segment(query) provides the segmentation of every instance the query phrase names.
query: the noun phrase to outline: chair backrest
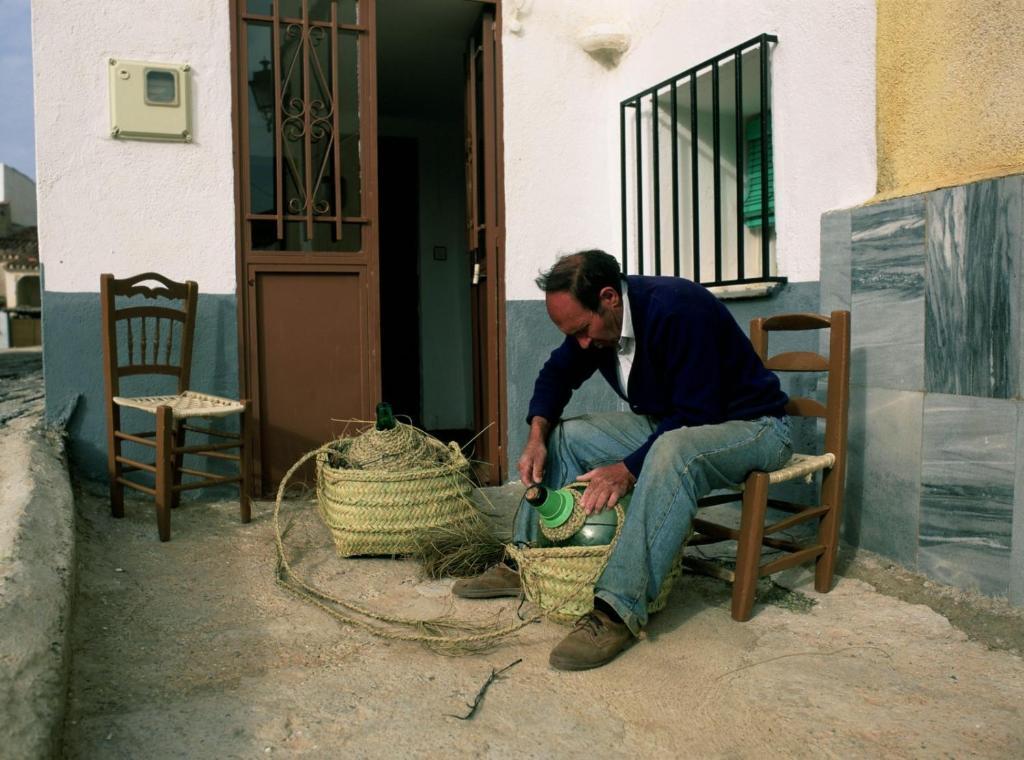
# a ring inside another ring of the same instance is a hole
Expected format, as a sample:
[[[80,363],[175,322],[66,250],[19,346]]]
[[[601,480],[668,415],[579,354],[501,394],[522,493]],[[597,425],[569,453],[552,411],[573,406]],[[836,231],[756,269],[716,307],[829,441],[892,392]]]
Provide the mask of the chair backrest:
[[[109,398],[119,394],[120,378],[125,376],[157,374],[177,377],[179,394],[189,387],[198,287],[194,281],[174,282],[159,274],[150,272],[123,279],[115,279],[112,274],[102,274],[101,279],[102,322],[105,377]],[[118,297],[132,298],[138,296],[157,302],[152,305],[128,305],[118,309],[116,301]],[[157,283],[153,287],[144,283]]]
[[[830,317],[809,313],[799,313],[757,318],[751,321],[750,338],[755,350],[767,368],[776,372],[815,372],[828,373],[826,404],[807,397],[792,396],[785,411],[792,416],[817,417],[825,419],[824,450],[835,455],[838,468],[844,469],[846,458],[850,362],[850,311],[832,311]],[[800,331],[829,329],[829,357],[813,351],[784,352],[773,356],[768,355],[768,333],[778,331]]]

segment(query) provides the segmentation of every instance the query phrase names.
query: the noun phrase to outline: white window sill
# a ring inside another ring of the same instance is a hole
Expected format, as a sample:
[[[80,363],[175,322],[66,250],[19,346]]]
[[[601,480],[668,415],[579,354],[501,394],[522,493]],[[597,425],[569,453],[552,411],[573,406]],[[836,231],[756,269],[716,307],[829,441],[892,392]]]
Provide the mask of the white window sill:
[[[735,300],[764,297],[773,293],[781,286],[781,282],[759,282],[755,283],[748,283],[710,287],[709,291],[721,300]]]

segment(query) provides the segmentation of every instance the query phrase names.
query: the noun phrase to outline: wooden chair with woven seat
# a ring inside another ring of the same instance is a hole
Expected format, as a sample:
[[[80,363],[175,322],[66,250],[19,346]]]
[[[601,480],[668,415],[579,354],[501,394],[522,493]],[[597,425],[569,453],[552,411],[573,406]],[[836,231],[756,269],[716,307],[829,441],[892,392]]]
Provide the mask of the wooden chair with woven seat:
[[[753,471],[746,479],[741,493],[710,496],[699,501],[698,509],[738,501],[742,502],[739,530],[698,517],[693,520],[694,535],[688,546],[698,546],[732,540],[737,541],[735,571],[697,557],[685,557],[684,562],[689,568],[733,582],[731,616],[738,621],[747,621],[751,615],[758,579],[806,562],[815,561],[815,590],[828,592],[832,586],[844,490],[847,444],[850,344],[850,311],[833,311],[829,317],[815,314],[789,314],[751,320],[751,342],[767,368],[777,372],[804,372],[827,373],[827,396],[825,404],[811,398],[791,397],[786,410],[790,416],[825,418],[824,449],[820,454],[795,453],[782,469],[772,472]],[[817,330],[829,329],[829,356],[801,351],[768,356],[768,336],[769,332]],[[768,498],[769,485],[810,476],[821,471],[819,504],[807,505]],[[816,537],[809,544],[772,536],[814,519],[818,521]],[[767,507],[789,513],[787,517],[765,526]],[[762,547],[781,550],[783,554],[762,564],[761,557]]]
[[[198,291],[195,281],[175,282],[155,273],[147,273],[124,279],[116,279],[110,274],[101,275],[102,321],[108,439],[108,467],[112,516],[119,518],[124,516],[124,487],[140,491],[155,497],[159,537],[162,542],[170,539],[170,509],[178,506],[182,491],[230,483],[239,483],[241,522],[250,522],[251,444],[252,427],[249,401],[238,401],[193,391],[189,388]],[[160,374],[176,379],[176,392],[168,395],[121,396],[121,378]],[[224,475],[183,466],[187,455],[238,462],[238,473]],[[121,410],[128,407],[155,416],[155,430],[129,433],[121,429]],[[209,419],[239,415],[239,434],[186,423],[193,418]],[[122,450],[126,442],[154,449],[154,462],[143,462],[126,457]],[[151,474],[155,481],[152,486],[125,477],[136,470]],[[215,439],[186,446],[188,430]],[[157,302],[140,306],[133,301],[119,308],[116,300],[139,297]],[[200,479],[183,482],[183,474]]]

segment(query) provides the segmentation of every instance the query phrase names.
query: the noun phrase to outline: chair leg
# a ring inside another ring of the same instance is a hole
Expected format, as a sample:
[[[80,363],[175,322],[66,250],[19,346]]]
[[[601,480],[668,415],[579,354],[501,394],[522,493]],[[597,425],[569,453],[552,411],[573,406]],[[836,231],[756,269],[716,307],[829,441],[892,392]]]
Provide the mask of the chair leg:
[[[829,504],[831,508],[820,520],[818,531],[818,541],[825,546],[825,551],[817,558],[815,572],[815,590],[821,593],[826,593],[831,590],[839,539],[839,527],[843,494],[840,481],[841,475],[834,468],[824,472],[822,486],[822,503]]]
[[[161,541],[168,541],[170,537],[170,509],[173,491],[173,472],[172,453],[174,420],[171,408],[167,406],[160,406],[156,411],[156,492],[155,497],[159,537]]]
[[[182,479],[182,475],[181,468],[184,463],[184,454],[171,454],[172,468],[173,486],[180,486]],[[174,424],[173,442],[175,447],[179,448],[185,445],[186,432],[183,425],[184,419]],[[172,490],[170,505],[171,509],[176,509],[180,505],[181,495],[181,490]]]
[[[114,433],[120,429],[120,417],[119,410],[113,403],[108,400],[110,407],[108,411],[108,473],[110,497],[111,513],[114,518],[124,518],[124,486],[117,482],[122,475],[122,466],[116,459],[121,453],[121,442]]]
[[[766,511],[769,480],[768,475],[762,472],[755,472],[750,474],[746,480],[742,503],[740,534],[737,545],[735,577],[733,584],[732,603],[731,613],[734,620],[743,622],[749,619],[752,612],[758,577]]]
[[[241,444],[239,465],[241,479],[239,485],[240,515],[242,523],[247,523],[251,521],[252,467],[252,454],[254,434],[251,409],[251,402],[247,399],[243,399],[244,409],[240,422],[240,432]]]

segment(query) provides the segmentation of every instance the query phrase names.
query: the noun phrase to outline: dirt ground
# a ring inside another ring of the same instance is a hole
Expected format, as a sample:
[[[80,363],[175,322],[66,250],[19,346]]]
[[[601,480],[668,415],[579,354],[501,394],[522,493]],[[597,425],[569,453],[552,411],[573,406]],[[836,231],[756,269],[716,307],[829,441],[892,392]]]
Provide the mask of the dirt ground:
[[[567,630],[550,622],[536,623],[488,653],[456,658],[441,656],[416,644],[384,641],[342,625],[275,586],[271,504],[258,504],[253,524],[242,526],[234,503],[188,502],[173,514],[171,542],[159,544],[150,503],[129,502],[126,520],[110,519],[103,492],[79,491],[79,582],[64,752],[70,758],[417,757],[965,757],[1016,758],[1024,756],[1024,664],[1015,653],[982,643],[1000,633],[967,634],[929,607],[878,593],[866,581],[845,576],[827,596],[814,593],[804,572],[782,579],[796,593],[774,588],[745,625],[730,620],[728,586],[712,579],[684,575],[665,611],[652,618],[647,637],[605,668],[584,673],[561,673],[547,666],[548,652]],[[289,553],[298,570],[332,593],[378,610],[422,618],[449,612],[464,617],[514,616],[513,601],[451,601],[448,581],[425,581],[412,561],[335,558],[328,535],[307,502],[287,503]],[[472,720],[458,720],[491,672],[523,659],[492,685]],[[988,610],[981,617],[1005,619],[1012,634],[1016,618]]]

